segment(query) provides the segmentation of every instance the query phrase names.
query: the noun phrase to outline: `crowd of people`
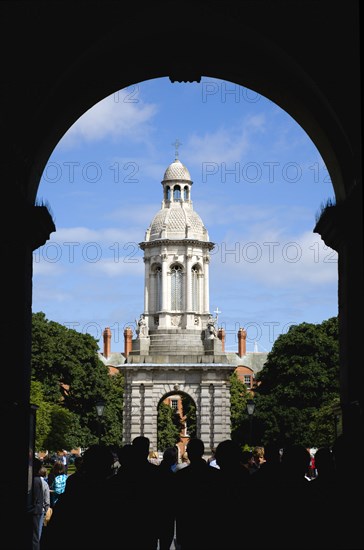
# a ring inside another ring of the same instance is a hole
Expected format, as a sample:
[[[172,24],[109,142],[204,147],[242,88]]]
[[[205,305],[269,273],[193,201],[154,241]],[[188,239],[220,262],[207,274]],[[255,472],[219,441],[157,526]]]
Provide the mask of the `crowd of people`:
[[[48,492],[44,490],[46,477],[40,460],[35,472],[35,492],[39,506],[35,510],[33,550],[118,550],[170,550],[171,546],[178,550],[301,549],[314,548],[336,550],[363,548],[362,525],[359,509],[354,505],[355,485],[362,482],[362,463],[357,463],[357,468],[342,475],[344,463],[347,459],[348,443],[343,436],[339,437],[332,448],[323,446],[316,451],[316,476],[312,480],[308,475],[312,458],[308,449],[299,445],[286,446],[283,450],[276,445],[259,446],[250,451],[244,451],[232,440],[225,440],[218,444],[209,460],[205,459],[205,449],[202,439],[194,438],[189,440],[185,454],[180,457],[176,446],[165,449],[161,460],[150,452],[150,442],[147,437],[139,436],[119,449],[115,469],[115,452],[103,445],[94,445],[88,448],[78,460],[76,472],[66,476],[63,491],[52,497],[57,477],[65,475],[60,466],[54,465],[48,476]],[[43,527],[43,519],[49,506],[54,510],[47,527]]]

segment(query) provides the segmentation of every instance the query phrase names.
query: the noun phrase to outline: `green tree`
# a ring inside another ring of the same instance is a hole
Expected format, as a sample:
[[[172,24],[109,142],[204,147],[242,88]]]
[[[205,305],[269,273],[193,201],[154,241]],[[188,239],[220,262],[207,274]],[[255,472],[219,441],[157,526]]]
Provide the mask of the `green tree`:
[[[74,413],[59,405],[53,405],[51,409],[51,428],[44,442],[45,446],[44,448],[52,452],[63,449],[70,449],[78,447],[80,444],[80,438],[79,419]]]
[[[83,334],[47,319],[43,311],[32,315],[32,379],[41,383],[43,400],[58,408],[52,409],[50,432],[46,439],[49,445],[56,445],[57,438],[64,437],[68,444],[64,444],[61,448],[70,448],[72,442],[77,439],[77,446],[86,447],[98,441],[98,421],[94,404],[102,398],[106,404],[103,421],[105,443],[121,445],[122,431],[123,377],[111,376],[108,369],[98,357],[98,343],[90,334]],[[60,409],[68,411],[61,416]],[[61,428],[64,434],[56,434]]]
[[[333,444],[337,436],[342,432],[341,417],[339,413],[340,409],[340,400],[338,396],[330,402],[324,405],[314,412],[310,425],[310,431],[316,447],[329,446]]]
[[[109,377],[111,382],[110,390],[107,397],[107,401],[102,421],[105,421],[105,426],[107,426],[107,432],[104,428],[104,433],[102,436],[102,442],[108,445],[113,445],[122,446],[122,440],[123,432],[122,428],[123,424],[123,419],[122,408],[124,392],[124,375],[120,372]]]
[[[36,424],[35,445],[35,449],[40,450],[46,450],[46,440],[52,428],[51,421],[52,404],[44,400],[43,390],[41,382],[32,379],[31,383],[30,398],[30,402],[38,407],[36,411]]]
[[[317,414],[317,411],[333,402],[339,396],[339,360],[338,337],[338,319],[334,317],[320,324],[304,323],[291,327],[287,333],[279,336],[269,354],[264,368],[258,373],[257,378],[255,420],[262,444],[275,441],[283,445],[290,443],[302,444],[309,447],[316,445],[316,440],[321,439],[318,435],[319,426],[314,427],[313,420]]]
[[[190,396],[186,394],[182,394],[182,408],[184,416],[186,416],[187,432],[190,438],[193,438],[197,436],[197,423],[196,410],[196,406],[193,400]]]
[[[230,391],[231,399],[230,397],[231,411],[230,410],[231,418],[231,439],[235,441],[242,446],[247,442],[249,432],[248,417],[246,409],[246,405],[248,397],[248,392],[244,383],[241,382],[235,371],[230,377]]]
[[[162,402],[159,406],[158,411],[158,420],[157,418],[158,433],[157,442],[158,450],[163,451],[168,447],[173,446],[180,440],[180,427],[176,426],[174,419],[174,413],[171,407]]]

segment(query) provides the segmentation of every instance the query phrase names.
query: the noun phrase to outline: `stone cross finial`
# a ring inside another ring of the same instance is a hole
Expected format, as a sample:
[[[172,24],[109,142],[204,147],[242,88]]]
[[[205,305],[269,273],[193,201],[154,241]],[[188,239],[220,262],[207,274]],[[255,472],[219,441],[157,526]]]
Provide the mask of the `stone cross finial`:
[[[216,322],[218,325],[218,314],[222,312],[218,309],[218,306],[215,311],[214,309],[214,313],[216,314]]]
[[[175,158],[177,161],[178,157],[178,148],[183,144],[179,141],[178,137],[173,144],[172,142],[172,144],[175,148]]]

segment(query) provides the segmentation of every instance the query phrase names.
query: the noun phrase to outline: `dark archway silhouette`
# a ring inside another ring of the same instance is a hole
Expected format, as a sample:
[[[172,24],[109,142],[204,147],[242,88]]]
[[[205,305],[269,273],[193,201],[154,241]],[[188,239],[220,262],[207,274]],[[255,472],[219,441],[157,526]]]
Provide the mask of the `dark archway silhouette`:
[[[205,2],[182,6],[156,1],[150,9],[117,2],[78,2],[71,5],[39,2],[1,2],[3,68],[1,93],[2,137],[2,186],[4,259],[6,267],[3,271],[3,351],[12,354],[4,365],[2,382],[3,440],[7,465],[10,456],[14,475],[2,480],[2,493],[4,516],[2,537],[10,550],[31,548],[30,480],[29,455],[31,451],[30,369],[32,286],[32,251],[46,242],[53,227],[51,219],[34,204],[40,177],[52,151],[65,133],[84,112],[111,93],[149,79],[168,76],[172,81],[194,81],[203,76],[220,78],[254,90],[275,102],[299,123],[316,146],[329,172],[338,204],[327,210],[315,229],[329,246],[339,252],[339,280],[338,297],[340,328],[341,398],[344,431],[362,444],[363,363],[361,345],[362,284],[363,278],[361,132],[361,75],[359,57],[359,1],[292,2],[280,0],[275,2]]]

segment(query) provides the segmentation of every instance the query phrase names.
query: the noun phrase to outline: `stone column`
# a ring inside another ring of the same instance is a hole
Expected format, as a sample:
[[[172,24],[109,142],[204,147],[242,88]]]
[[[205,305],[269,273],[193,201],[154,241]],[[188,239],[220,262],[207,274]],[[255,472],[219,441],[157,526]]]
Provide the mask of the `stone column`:
[[[168,308],[168,295],[167,274],[167,265],[168,255],[169,254],[165,253],[161,255],[162,263],[162,277],[161,284],[162,298],[161,309],[164,313]]]
[[[205,451],[208,452],[210,451],[211,415],[211,406],[210,383],[208,382],[201,382],[200,387],[200,402],[201,406],[200,411],[200,437],[203,442],[205,446]]]
[[[130,432],[131,438],[131,442],[136,437],[141,435],[142,414],[141,405],[140,382],[135,382],[131,384],[131,428]]]
[[[192,311],[192,273],[191,269],[192,263],[192,254],[186,254],[186,303],[185,305],[187,313]]]
[[[150,309],[149,299],[150,293],[150,282],[149,278],[150,266],[150,258],[148,258],[144,256],[143,259],[145,267],[145,271],[144,292],[144,313],[148,313]]]
[[[204,296],[203,300],[204,304],[204,313],[209,313],[210,306],[209,305],[209,267],[210,257],[206,255],[204,258],[204,264],[203,262],[204,268],[204,291],[203,296]]]
[[[338,312],[340,347],[340,399],[344,433],[351,437],[359,446],[363,444],[363,389],[364,385],[363,376],[363,369],[358,367],[358,361],[362,354],[360,350],[363,329],[361,321],[363,308],[363,240],[362,207],[363,202],[362,191],[362,186],[358,184],[353,188],[352,192],[345,200],[326,207],[323,211],[314,229],[314,233],[320,234],[326,245],[338,252],[338,271],[339,275],[338,296]]]
[[[131,400],[131,385],[129,381],[126,381],[125,384],[124,395],[123,418],[123,444],[131,444],[131,423],[132,419]],[[126,379],[129,377],[126,373]]]
[[[223,420],[222,416],[223,406],[222,400],[223,398],[222,391],[222,387],[221,383],[215,383],[213,387],[214,387],[214,408],[212,412],[213,416],[213,430],[211,436],[212,441],[211,446],[217,446],[219,442],[225,439],[224,435],[225,431],[223,425]]]
[[[231,417],[231,403],[230,382],[227,381],[222,383],[220,387],[221,395],[221,440],[230,439],[231,437],[231,431],[230,427]]]
[[[144,385],[144,431],[143,435],[149,438],[150,442],[150,446],[151,450],[157,450],[156,434],[154,434],[154,426],[153,417],[156,416],[157,412],[154,408],[153,403],[154,403],[153,394],[153,382],[145,382]]]

